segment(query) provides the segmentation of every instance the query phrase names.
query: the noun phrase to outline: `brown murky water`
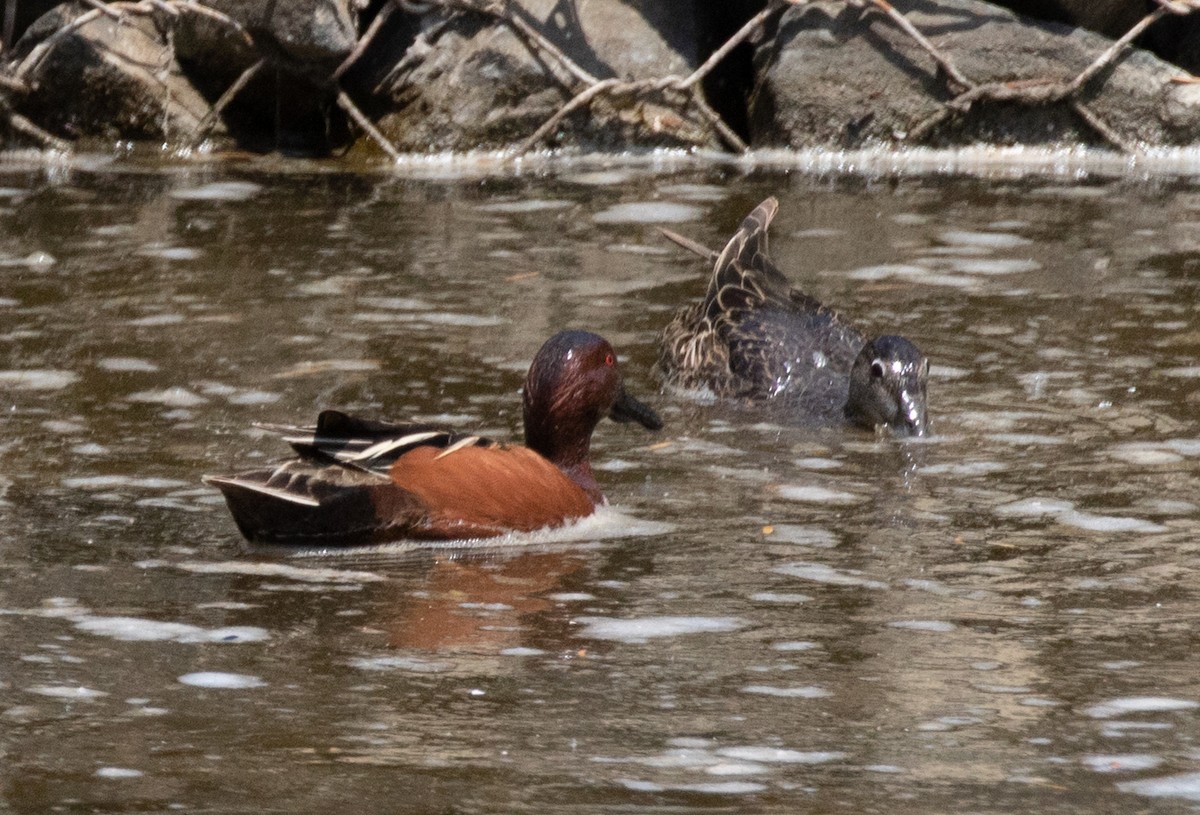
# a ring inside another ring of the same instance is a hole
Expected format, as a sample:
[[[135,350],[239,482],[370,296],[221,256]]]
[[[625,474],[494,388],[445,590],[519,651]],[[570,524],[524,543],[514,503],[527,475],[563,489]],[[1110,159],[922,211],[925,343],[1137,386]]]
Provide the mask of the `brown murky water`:
[[[334,173],[315,165],[150,166],[119,162],[72,168],[0,167],[0,770],[4,802],[12,812],[837,812],[1188,812],[1200,802],[1200,422],[1200,191],[1186,182],[880,178],[691,167],[670,171],[589,167],[493,178]],[[668,424],[657,436],[608,423],[594,445],[611,507],[578,528],[479,546],[416,550],[398,546],[334,553],[248,550],[219,500],[198,478],[282,456],[283,446],[249,427],[253,421],[304,422],[328,405],[389,418],[419,417],[508,438],[519,434],[519,382],[540,341],[564,326],[603,332],[620,349],[631,389],[658,406]],[[705,285],[705,266],[658,237],[661,224],[715,246],[768,193],[781,198],[772,251],[793,280],[874,330],[908,334],[932,357],[931,440],[899,444],[842,428],[812,429],[662,390],[652,371],[657,330]]]

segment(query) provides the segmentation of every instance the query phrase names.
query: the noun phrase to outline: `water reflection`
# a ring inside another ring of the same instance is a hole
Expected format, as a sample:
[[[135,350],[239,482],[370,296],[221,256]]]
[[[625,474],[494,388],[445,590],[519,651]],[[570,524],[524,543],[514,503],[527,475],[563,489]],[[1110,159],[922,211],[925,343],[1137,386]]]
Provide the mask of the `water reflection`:
[[[858,812],[876,810],[1186,811],[1196,800],[1196,667],[1198,442],[1195,192],[1179,184],[847,180],[701,169],[662,174],[590,168],[562,175],[450,180],[340,174],[298,164],[278,173],[243,167],[6,172],[0,204],[0,546],[0,626],[13,659],[0,680],[4,798],[13,811],[285,808],[294,812],[342,809],[350,787],[360,807],[400,812],[642,809]],[[596,437],[598,476],[614,505],[593,526],[471,550],[394,547],[338,554],[245,549],[219,499],[197,477],[275,454],[252,421],[302,422],[330,405],[378,417],[431,419],[503,439],[519,436],[519,382],[540,341],[565,325],[601,331],[621,349],[631,389],[654,393],[657,331],[706,277],[704,265],[664,244],[655,225],[683,217],[698,241],[717,246],[749,208],[771,193],[782,197],[772,251],[794,282],[871,326],[893,326],[929,352],[934,437],[902,444],[659,391],[668,429],[655,441],[610,425]]]

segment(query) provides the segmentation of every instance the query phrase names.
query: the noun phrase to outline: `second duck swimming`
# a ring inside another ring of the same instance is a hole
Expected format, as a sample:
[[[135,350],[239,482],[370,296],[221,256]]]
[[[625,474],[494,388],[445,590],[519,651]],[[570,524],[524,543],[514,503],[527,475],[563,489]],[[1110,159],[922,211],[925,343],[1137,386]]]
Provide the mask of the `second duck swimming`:
[[[779,204],[772,196],[753,209],[720,253],[667,230],[662,230],[669,239],[713,262],[712,279],[704,299],[680,310],[664,331],[659,362],[668,382],[686,388],[709,388],[719,396],[782,402],[796,417],[809,421],[844,420],[867,429],[887,429],[899,435],[924,436],[928,431],[926,398],[929,362],[916,345],[902,336],[886,335],[869,338],[819,301],[792,287],[768,255],[767,231]]]

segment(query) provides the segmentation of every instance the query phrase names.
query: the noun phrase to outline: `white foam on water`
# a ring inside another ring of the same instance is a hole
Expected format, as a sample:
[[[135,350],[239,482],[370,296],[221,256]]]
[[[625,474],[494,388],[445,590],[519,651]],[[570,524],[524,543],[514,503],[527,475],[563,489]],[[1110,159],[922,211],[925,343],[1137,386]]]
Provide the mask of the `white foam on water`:
[[[835,569],[824,564],[805,562],[796,562],[773,568],[774,572],[828,585],[851,586],[882,590],[889,588],[887,583],[862,576],[862,572]]]
[[[160,246],[153,244],[138,250],[136,254],[140,256],[179,261],[194,260],[202,256],[202,251],[188,247]]]
[[[733,632],[746,626],[744,621],[733,617],[674,616],[659,616],[627,619],[600,617],[580,617],[573,620],[584,627],[575,634],[582,638],[620,641],[627,643],[645,643],[651,639],[668,638],[694,634]]]
[[[1033,272],[1042,268],[1042,264],[1031,259],[983,259],[967,258],[953,260],[950,265],[953,270],[960,273],[990,275],[1004,275]]]
[[[1185,800],[1200,802],[1200,772],[1193,772],[1142,780],[1122,782],[1118,783],[1117,787],[1120,791],[1150,797],[1180,798]]]
[[[801,652],[815,650],[821,648],[820,644],[812,641],[782,641],[771,644],[772,649],[783,652]]]
[[[1027,238],[1007,232],[984,232],[960,230],[949,230],[941,233],[938,237],[941,241],[947,244],[995,249],[1013,248],[1031,245],[1033,241]]]
[[[178,677],[177,681],[185,685],[215,689],[248,689],[264,687],[268,684],[260,678],[252,675],[234,673],[205,671],[189,673]]]
[[[775,686],[756,684],[743,686],[740,691],[744,693],[784,698],[818,699],[832,696],[831,692],[824,688],[817,686]]]
[[[535,656],[541,656],[547,653],[545,650],[532,647],[517,646],[503,649],[499,653],[504,656],[514,656],[518,657]]]
[[[1141,697],[1122,697],[1109,700],[1084,709],[1084,714],[1092,718],[1103,719],[1118,717],[1133,713],[1156,712],[1167,712],[1197,709],[1200,704],[1194,701],[1169,697],[1143,696]]]
[[[59,390],[70,386],[79,380],[79,375],[71,371],[48,369],[28,369],[26,370],[0,370],[0,388],[25,391],[40,391]]]
[[[130,768],[112,767],[100,767],[94,773],[95,777],[107,780],[117,780],[139,778],[145,775],[143,771]]]
[[[919,470],[922,474],[931,475],[948,475],[966,477],[973,477],[984,476],[999,472],[1003,472],[1010,469],[1009,465],[994,461],[978,461],[976,462],[947,463],[923,466]]]
[[[88,633],[124,641],[173,641],[183,643],[239,643],[262,642],[270,639],[270,634],[265,629],[247,626],[224,627],[211,629],[189,624],[120,616],[108,617],[86,616],[75,620],[75,627]]]
[[[804,469],[817,470],[826,470],[837,469],[843,466],[841,462],[833,459],[816,457],[808,457],[793,461],[794,466]]]
[[[109,695],[105,692],[81,686],[40,685],[27,688],[28,692],[53,698],[81,701],[90,701]]]
[[[108,475],[99,475],[68,478],[62,480],[61,485],[70,489],[98,490],[105,489],[114,489],[124,487],[139,489],[175,489],[192,486],[189,482],[174,479],[156,478],[137,478],[128,476]]]
[[[1178,463],[1184,460],[1184,456],[1168,449],[1161,445],[1152,443],[1127,443],[1118,445],[1111,449],[1110,456],[1115,459],[1128,463],[1141,466],[1154,466]]]
[[[847,505],[859,503],[863,497],[850,493],[813,485],[781,485],[776,488],[777,494],[783,499],[800,502],[842,505]]]
[[[985,438],[1002,443],[1017,446],[1053,446],[1065,444],[1067,440],[1061,437],[1046,434],[1024,433],[990,433]]]
[[[531,200],[518,201],[498,202],[481,205],[477,209],[485,212],[518,214],[523,213],[536,213],[557,210],[571,207],[573,202],[562,200],[530,199]]]
[[[757,602],[784,604],[800,604],[811,601],[813,599],[810,595],[795,593],[758,592],[751,595],[750,599]]]
[[[407,297],[364,297],[358,299],[358,302],[369,307],[387,310],[414,311],[429,310],[433,308],[429,302],[417,298]]]
[[[908,630],[935,633],[944,633],[957,630],[957,626],[951,622],[938,620],[902,620],[887,623],[889,627]]]
[[[909,264],[880,264],[861,267],[852,270],[845,275],[848,279],[864,281],[877,281],[895,277],[906,278],[917,278],[924,277],[930,274],[929,270],[923,267]]]
[[[630,791],[660,793],[669,791],[719,795],[744,795],[762,792],[768,788],[765,784],[739,781],[712,783],[678,784],[666,784],[634,779],[619,779],[617,783]]]
[[[590,515],[562,526],[527,532],[513,532],[491,538],[436,541],[402,540],[388,543],[349,547],[323,548],[288,547],[287,552],[292,557],[318,557],[325,559],[348,556],[360,559],[365,556],[392,557],[403,557],[418,551],[437,551],[444,550],[477,552],[494,550],[498,553],[520,548],[562,544],[597,544],[603,541],[619,539],[652,537],[666,534],[677,529],[676,525],[668,522],[645,520],[629,515],[612,505],[603,505]]]
[[[1146,754],[1116,754],[1112,755],[1086,755],[1081,757],[1080,761],[1094,771],[1101,773],[1126,772],[1152,769],[1162,764],[1164,760],[1161,756]]]
[[[588,602],[596,599],[595,595],[585,592],[561,592],[548,595],[549,599],[562,603],[569,602]]]
[[[274,374],[273,378],[284,379],[321,374],[329,372],[364,372],[378,370],[381,366],[379,362],[374,360],[352,359],[326,359],[300,362],[281,372]]]
[[[1170,439],[1162,442],[1165,447],[1186,456],[1195,456],[1200,455],[1200,439]]]
[[[281,578],[300,582],[313,583],[353,584],[385,582],[388,578],[375,572],[352,571],[329,568],[308,568],[279,563],[265,562],[259,563],[243,561],[204,562],[194,561],[173,562],[162,560],[145,560],[135,563],[140,568],[173,568],[196,574],[212,574],[223,575],[234,574]]]
[[[815,526],[791,524],[773,524],[771,533],[765,536],[767,541],[773,543],[782,543],[817,548],[834,548],[840,544],[838,537],[830,530]]]
[[[682,223],[699,220],[705,214],[702,208],[694,205],[665,202],[636,202],[616,205],[593,215],[592,220],[597,223],[615,224],[620,223]]]
[[[382,657],[365,657],[351,659],[348,664],[358,669],[372,671],[398,671],[416,673],[442,673],[453,669],[454,664],[446,661],[430,660],[409,656],[386,656]]]
[[[154,404],[175,408],[186,408],[199,406],[208,402],[205,398],[183,387],[178,386],[164,389],[140,391],[129,395],[126,400],[137,403]]]
[[[196,187],[188,187],[172,190],[169,195],[177,200],[194,201],[213,201],[236,202],[248,200],[257,194],[263,188],[259,184],[243,181],[225,181],[209,183]]]
[[[717,755],[742,760],[765,763],[804,764],[817,764],[840,760],[846,758],[847,754],[839,751],[803,751],[763,746],[739,746],[719,749],[715,751]]]
[[[995,507],[993,511],[996,515],[1004,517],[1027,517],[1032,518],[1057,515],[1074,510],[1074,502],[1045,498],[1033,497],[1012,502]]]
[[[105,370],[116,372],[155,372],[159,370],[159,366],[146,360],[129,357],[108,357],[97,361],[97,366]]]
[[[1100,515],[1072,510],[1058,515],[1057,520],[1061,523],[1090,531],[1105,532],[1134,532],[1150,534],[1168,531],[1168,527],[1149,521],[1132,517]]]
[[[1169,368],[1160,369],[1160,373],[1168,377],[1189,379],[1200,378],[1200,366],[1181,366]]]
[[[767,773],[771,770],[764,765],[745,762],[734,762],[724,761],[705,767],[703,771],[708,775],[719,776],[738,776],[755,775]]]
[[[658,186],[657,190],[662,194],[687,200],[706,202],[713,202],[725,200],[729,194],[728,189],[724,186],[713,184],[683,183],[672,183]]]

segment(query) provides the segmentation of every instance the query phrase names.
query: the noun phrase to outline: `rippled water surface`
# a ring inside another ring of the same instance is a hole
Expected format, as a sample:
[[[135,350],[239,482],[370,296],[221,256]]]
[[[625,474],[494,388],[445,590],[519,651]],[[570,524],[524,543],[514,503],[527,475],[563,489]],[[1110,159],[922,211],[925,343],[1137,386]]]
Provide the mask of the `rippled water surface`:
[[[515,177],[456,179],[334,173],[313,165],[121,166],[0,170],[0,776],[12,812],[1014,812],[1177,812],[1200,806],[1200,422],[1200,191],[1181,182],[879,179],[697,168],[658,172],[594,167]],[[331,405],[377,417],[417,417],[506,438],[520,435],[519,383],[540,341],[565,326],[603,332],[621,351],[629,387],[664,413],[663,432],[603,424],[593,449],[611,506],[575,528],[468,547],[310,552],[248,549],[202,474],[260,464],[285,452],[252,422],[306,422]],[[753,205],[771,193],[782,200],[771,250],[794,281],[875,331],[907,334],[932,357],[932,439],[902,443],[841,428],[813,428],[663,389],[653,372],[657,334],[676,307],[703,292],[707,268],[660,237],[659,224],[718,246]]]

